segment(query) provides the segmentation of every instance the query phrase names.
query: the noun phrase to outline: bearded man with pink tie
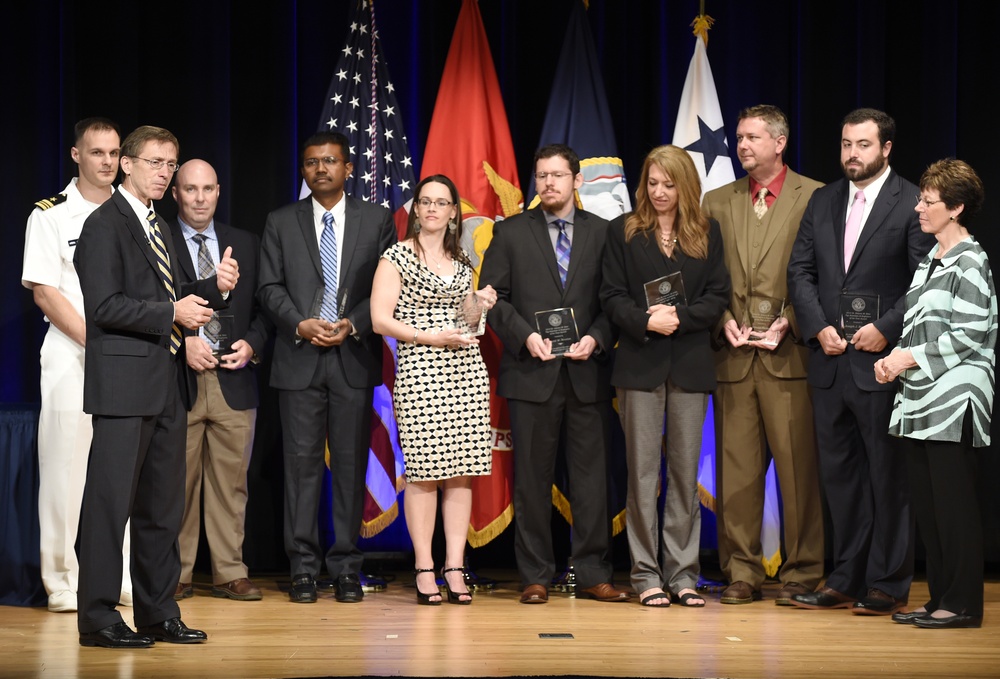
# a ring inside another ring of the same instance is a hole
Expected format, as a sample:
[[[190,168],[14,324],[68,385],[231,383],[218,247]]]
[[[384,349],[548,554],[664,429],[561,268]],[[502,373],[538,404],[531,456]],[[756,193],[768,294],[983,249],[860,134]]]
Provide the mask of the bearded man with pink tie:
[[[807,609],[849,609],[855,614],[888,615],[902,608],[907,602],[913,571],[913,519],[910,511],[905,466],[888,427],[895,389],[875,382],[873,364],[893,349],[902,331],[904,295],[916,267],[932,246],[934,238],[921,232],[914,208],[919,190],[888,167],[895,133],[895,120],[875,109],[857,109],[846,116],[842,125],[841,162],[845,177],[815,191],[806,208],[788,265],[788,287],[801,331],[810,348],[808,380],[812,390],[820,476],[828,507],[833,539],[833,568],[824,585],[814,592],[794,595],[792,604]]]

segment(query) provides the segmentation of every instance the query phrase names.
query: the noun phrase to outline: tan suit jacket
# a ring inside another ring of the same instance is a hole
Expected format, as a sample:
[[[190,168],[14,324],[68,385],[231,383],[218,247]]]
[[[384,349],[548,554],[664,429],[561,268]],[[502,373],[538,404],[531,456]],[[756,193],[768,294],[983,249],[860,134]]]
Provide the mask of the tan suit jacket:
[[[705,212],[721,224],[726,264],[731,277],[732,289],[729,307],[716,327],[715,338],[717,379],[722,382],[740,381],[749,373],[754,355],[758,353],[762,364],[772,375],[782,378],[805,378],[808,359],[808,349],[802,342],[787,287],[786,269],[801,218],[811,195],[823,184],[788,170],[780,194],[759,223],[753,211],[749,190],[749,176],[705,194],[703,205]],[[732,318],[742,325],[751,293],[785,300],[784,315],[790,323],[790,332],[776,350],[758,352],[752,348],[732,348],[724,337],[723,326]]]

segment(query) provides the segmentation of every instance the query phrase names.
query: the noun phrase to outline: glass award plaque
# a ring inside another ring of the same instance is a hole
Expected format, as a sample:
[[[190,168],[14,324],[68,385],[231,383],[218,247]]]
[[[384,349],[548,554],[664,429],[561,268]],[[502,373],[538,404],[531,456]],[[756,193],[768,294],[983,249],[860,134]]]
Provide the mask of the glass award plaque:
[[[327,294],[325,287],[321,286],[315,290],[312,303],[310,309],[310,317],[316,319],[322,319],[323,307],[323,303]]]
[[[880,295],[860,294],[846,292],[841,294],[840,307],[841,335],[849,342],[860,328],[878,319],[880,315]]]
[[[784,300],[760,295],[750,295],[745,311],[744,326],[752,328],[748,340],[755,341],[771,344],[777,344],[774,334],[770,332],[771,325],[782,315],[784,308]]]
[[[326,302],[330,294],[325,287],[321,286],[316,289],[310,309],[310,317],[316,319],[322,319],[334,322],[342,319],[347,307],[348,297],[348,289],[344,288],[341,292],[339,301],[334,305],[337,311],[336,318],[323,318],[323,312],[324,302]]]
[[[204,327],[205,337],[211,342],[215,343],[218,347],[212,352],[218,356],[227,355],[232,353],[232,344],[237,338],[234,337],[234,326],[235,320],[233,314],[227,314],[215,313],[209,321]]]
[[[551,354],[558,356],[565,354],[573,344],[577,343],[580,339],[574,313],[572,308],[560,308],[535,312],[536,326],[541,337],[551,341]]]
[[[657,304],[674,306],[687,304],[685,289],[681,272],[675,272],[644,284],[647,308]]]
[[[464,337],[477,337],[485,334],[487,311],[483,310],[478,315],[478,321],[474,324],[469,322],[469,315],[466,310],[466,305],[462,304],[456,312],[455,321],[455,328],[459,330]],[[482,307],[478,306],[474,307],[478,310]]]

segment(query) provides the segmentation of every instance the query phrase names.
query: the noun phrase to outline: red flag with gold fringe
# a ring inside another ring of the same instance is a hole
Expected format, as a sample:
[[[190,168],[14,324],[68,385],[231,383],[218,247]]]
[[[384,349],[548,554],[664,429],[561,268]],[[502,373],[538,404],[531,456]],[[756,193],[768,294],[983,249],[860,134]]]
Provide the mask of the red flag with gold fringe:
[[[494,222],[522,211],[523,206],[512,140],[490,49],[476,0],[463,0],[439,89],[422,162],[422,177],[442,173],[454,181],[462,198],[463,226],[463,245],[473,261],[477,281],[483,253],[491,240]],[[496,378],[502,346],[491,330],[481,340],[480,346],[490,374],[491,400],[491,423],[494,437],[492,476],[473,478],[473,506],[468,538],[473,548],[484,545],[501,533],[510,523],[513,515],[512,496],[513,465],[509,418],[506,401],[495,394]]]

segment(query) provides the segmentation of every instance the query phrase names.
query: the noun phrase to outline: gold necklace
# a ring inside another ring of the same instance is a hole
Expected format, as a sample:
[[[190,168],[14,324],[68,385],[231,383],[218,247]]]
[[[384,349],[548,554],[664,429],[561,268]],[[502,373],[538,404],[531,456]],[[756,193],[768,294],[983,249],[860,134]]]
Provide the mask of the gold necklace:
[[[439,259],[435,257],[426,250],[424,250],[425,254],[435,261],[436,269],[441,270],[443,265]],[[446,255],[443,256],[447,259]]]
[[[665,249],[669,250],[673,248],[677,243],[677,237],[672,238],[668,235],[665,235],[661,229],[659,235],[661,243]]]

